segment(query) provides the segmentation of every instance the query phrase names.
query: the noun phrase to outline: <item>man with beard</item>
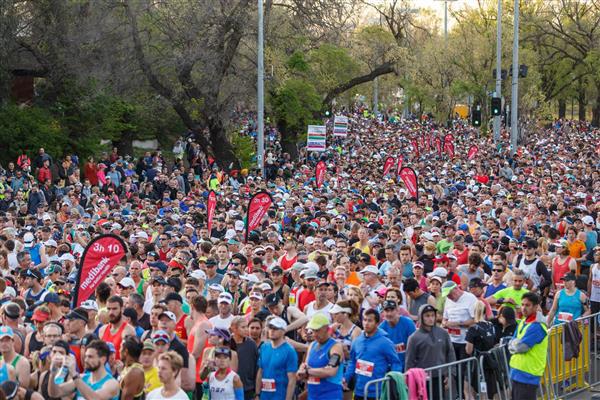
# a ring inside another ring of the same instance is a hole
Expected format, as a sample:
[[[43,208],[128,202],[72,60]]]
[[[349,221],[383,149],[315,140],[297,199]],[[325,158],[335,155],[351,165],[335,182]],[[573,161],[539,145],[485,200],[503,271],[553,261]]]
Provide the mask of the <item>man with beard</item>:
[[[122,317],[123,307],[123,299],[118,296],[111,296],[107,301],[107,307],[109,322],[109,324],[100,328],[99,335],[103,342],[109,342],[113,343],[115,350],[115,356],[117,360],[120,360],[120,350],[123,337],[130,335],[135,336],[136,334],[134,328],[127,324]]]
[[[76,371],[76,364],[73,357],[67,356],[63,358],[53,358],[52,360],[50,373],[55,376],[63,365],[66,366],[72,379],[65,383],[56,385],[55,379],[49,379],[48,392],[50,396],[64,398],[76,391],[76,399],[95,400],[117,400],[119,397],[119,383],[109,374],[104,366],[107,363],[110,353],[107,343],[99,340],[93,340],[86,348],[84,358],[84,365],[86,372],[81,375]]]

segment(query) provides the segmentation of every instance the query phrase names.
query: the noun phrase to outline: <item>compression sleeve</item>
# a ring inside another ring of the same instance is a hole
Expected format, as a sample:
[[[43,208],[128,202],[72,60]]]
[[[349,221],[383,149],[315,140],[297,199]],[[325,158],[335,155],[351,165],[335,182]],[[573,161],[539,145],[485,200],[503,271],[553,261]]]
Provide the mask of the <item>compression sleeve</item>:
[[[235,398],[235,400],[244,400],[244,391],[243,387],[239,387],[241,388],[234,388]]]

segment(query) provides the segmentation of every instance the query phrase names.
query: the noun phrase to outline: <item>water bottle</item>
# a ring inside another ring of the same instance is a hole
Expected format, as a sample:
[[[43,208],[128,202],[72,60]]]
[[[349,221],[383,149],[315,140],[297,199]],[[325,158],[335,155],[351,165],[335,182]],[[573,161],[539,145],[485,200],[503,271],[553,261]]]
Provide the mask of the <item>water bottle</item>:
[[[63,384],[68,373],[68,368],[64,366],[62,366],[54,377],[54,383],[57,385]]]

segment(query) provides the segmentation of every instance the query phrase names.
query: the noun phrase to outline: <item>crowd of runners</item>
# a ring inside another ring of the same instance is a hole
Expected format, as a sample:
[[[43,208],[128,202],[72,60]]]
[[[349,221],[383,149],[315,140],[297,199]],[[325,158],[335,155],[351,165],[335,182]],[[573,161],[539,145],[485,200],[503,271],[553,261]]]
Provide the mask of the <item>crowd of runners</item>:
[[[405,373],[399,381],[412,400],[423,394],[424,369],[482,354],[502,342],[509,342],[513,399],[533,398],[545,367],[548,328],[600,310],[600,131],[585,123],[562,121],[525,132],[522,144],[512,156],[506,134],[499,143],[458,121],[450,128],[425,120],[370,118],[361,111],[348,114],[351,122],[348,137],[330,137],[325,153],[301,153],[296,161],[281,151],[279,134],[270,128],[264,177],[247,170],[231,170],[201,149],[192,136],[177,143],[173,159],[154,151],[134,160],[115,151],[85,160],[69,154],[25,153],[2,169],[0,177],[0,271],[1,315],[0,338],[0,398],[15,399],[280,399],[364,399],[366,384],[393,371]],[[93,296],[72,307],[81,257],[91,239],[106,232],[120,236],[128,245],[127,255],[96,287]],[[249,197],[264,189],[274,200],[258,229],[246,233],[246,214]],[[418,197],[413,196],[394,168],[383,176],[384,161],[390,156],[413,168],[418,178]],[[207,230],[207,200],[210,189],[218,195],[212,231]],[[437,150],[433,140],[453,134],[453,154]],[[323,186],[316,187],[314,166],[320,160],[327,165]],[[486,379],[497,379],[491,367],[484,371]],[[473,158],[466,155],[473,143],[479,148]],[[450,384],[445,376],[432,387]],[[375,386],[371,386],[366,398],[375,398]],[[488,396],[494,396],[494,385],[488,385]],[[443,397],[430,389],[429,398]],[[252,123],[243,129],[252,136]]]

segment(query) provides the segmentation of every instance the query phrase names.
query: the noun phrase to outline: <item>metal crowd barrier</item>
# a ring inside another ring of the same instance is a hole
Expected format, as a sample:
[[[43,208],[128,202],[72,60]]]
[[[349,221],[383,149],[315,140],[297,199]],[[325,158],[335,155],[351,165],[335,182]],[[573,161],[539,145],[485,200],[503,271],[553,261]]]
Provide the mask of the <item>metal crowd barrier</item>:
[[[594,387],[600,383],[600,369],[598,363],[598,339],[599,313],[579,318],[574,322],[582,337],[579,347],[579,355],[567,361],[565,350],[569,345],[568,340],[567,325],[563,323],[552,327],[549,332],[548,343],[548,358],[546,370],[541,384],[543,393],[555,398],[571,396]]]
[[[568,344],[565,324],[554,325],[548,332],[548,352],[547,365],[538,392],[538,399],[554,399],[570,397],[587,390],[596,391],[595,386],[600,385],[600,356],[599,339],[600,313],[576,319],[575,324],[582,337],[579,347],[579,355],[568,361],[565,360],[565,348]],[[478,356],[426,369],[428,377],[427,386],[429,398],[435,400],[474,399],[487,400],[490,387],[495,386],[495,399],[511,400],[510,364],[510,356],[506,344],[501,344],[488,352],[479,354]],[[370,386],[376,385],[376,399],[380,398],[382,385],[388,378],[384,377],[367,383],[364,394],[366,400]],[[485,360],[489,356],[493,361],[493,374],[489,374],[490,366]]]

